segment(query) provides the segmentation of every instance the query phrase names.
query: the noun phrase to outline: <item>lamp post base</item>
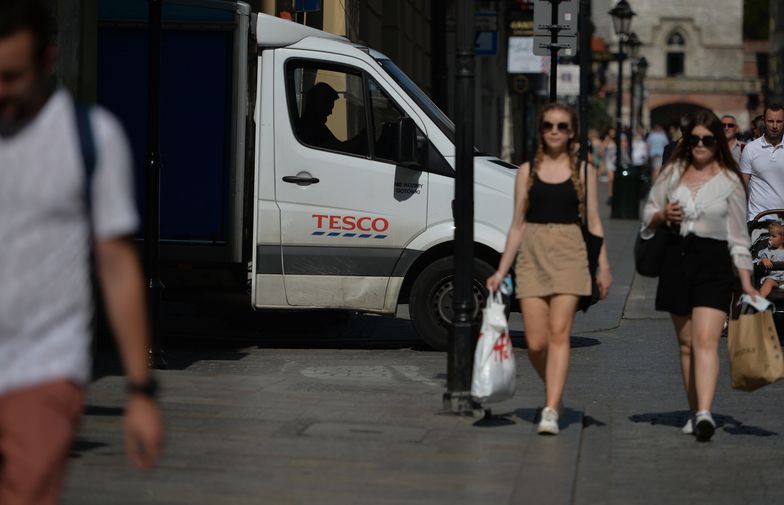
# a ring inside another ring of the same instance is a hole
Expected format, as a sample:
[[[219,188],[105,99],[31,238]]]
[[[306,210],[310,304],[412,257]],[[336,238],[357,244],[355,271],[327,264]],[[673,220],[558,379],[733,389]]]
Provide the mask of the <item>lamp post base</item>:
[[[474,401],[469,391],[449,391],[443,394],[443,409],[444,413],[462,416],[468,416],[483,415],[484,411],[479,403]]]

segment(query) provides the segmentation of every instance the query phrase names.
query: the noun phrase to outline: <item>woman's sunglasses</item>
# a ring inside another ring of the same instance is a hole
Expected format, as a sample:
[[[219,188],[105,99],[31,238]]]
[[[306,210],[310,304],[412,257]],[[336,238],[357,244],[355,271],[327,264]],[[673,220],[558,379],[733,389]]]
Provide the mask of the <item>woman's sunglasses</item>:
[[[703,146],[707,148],[712,148],[716,143],[716,137],[712,135],[708,135],[700,137],[696,135],[691,134],[686,136],[686,141],[687,145],[691,147],[696,147],[702,141]]]
[[[551,131],[555,127],[561,132],[565,133],[570,131],[570,127],[569,123],[565,122],[561,122],[554,124],[548,121],[543,121],[541,127],[542,131]]]

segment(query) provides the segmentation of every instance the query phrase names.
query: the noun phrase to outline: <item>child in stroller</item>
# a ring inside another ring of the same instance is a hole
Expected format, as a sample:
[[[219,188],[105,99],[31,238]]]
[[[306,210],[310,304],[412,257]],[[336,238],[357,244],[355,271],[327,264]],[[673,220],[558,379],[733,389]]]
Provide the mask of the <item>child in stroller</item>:
[[[759,291],[761,295],[767,298],[770,293],[775,289],[784,284],[784,270],[774,270],[775,263],[784,263],[784,224],[779,221],[773,221],[768,226],[768,246],[759,251],[754,261],[755,267],[759,267],[763,268]],[[755,273],[758,269],[759,268],[755,268]]]
[[[784,209],[772,209],[758,214],[749,224],[749,232],[751,236],[751,254],[754,259],[754,284],[760,291],[774,306],[774,321],[780,341],[784,342],[784,289],[776,289],[784,286],[784,220]],[[777,221],[770,221],[769,216],[777,216]],[[733,314],[738,309],[734,306]]]

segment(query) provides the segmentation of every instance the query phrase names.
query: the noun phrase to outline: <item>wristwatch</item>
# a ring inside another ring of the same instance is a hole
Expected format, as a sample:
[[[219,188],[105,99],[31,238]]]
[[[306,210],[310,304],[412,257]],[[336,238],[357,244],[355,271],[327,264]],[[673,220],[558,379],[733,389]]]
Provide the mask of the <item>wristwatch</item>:
[[[150,376],[146,381],[139,383],[128,381],[126,387],[128,394],[138,394],[153,399],[157,398],[158,390],[159,389],[157,380],[154,377]]]

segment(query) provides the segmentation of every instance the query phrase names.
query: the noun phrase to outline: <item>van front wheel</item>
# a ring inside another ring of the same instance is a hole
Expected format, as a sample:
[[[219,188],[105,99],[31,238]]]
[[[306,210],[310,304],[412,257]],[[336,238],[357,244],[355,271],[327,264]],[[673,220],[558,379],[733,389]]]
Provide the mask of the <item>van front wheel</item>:
[[[444,351],[448,349],[449,335],[452,330],[454,289],[454,277],[453,258],[447,257],[438,260],[427,266],[418,276],[412,286],[409,302],[409,312],[416,331],[423,340],[434,349]],[[484,306],[487,293],[485,286],[486,279],[494,273],[495,269],[480,259],[474,259],[473,283],[472,288],[474,299],[474,317],[478,325],[481,318],[481,310]]]

